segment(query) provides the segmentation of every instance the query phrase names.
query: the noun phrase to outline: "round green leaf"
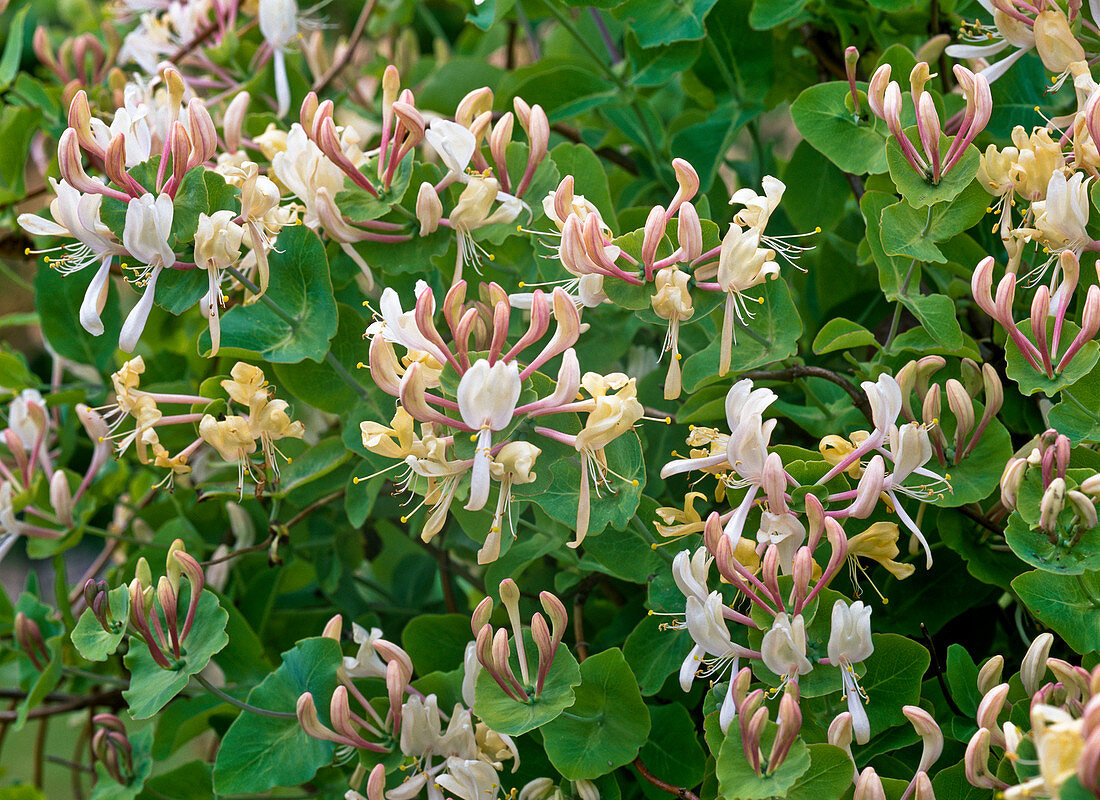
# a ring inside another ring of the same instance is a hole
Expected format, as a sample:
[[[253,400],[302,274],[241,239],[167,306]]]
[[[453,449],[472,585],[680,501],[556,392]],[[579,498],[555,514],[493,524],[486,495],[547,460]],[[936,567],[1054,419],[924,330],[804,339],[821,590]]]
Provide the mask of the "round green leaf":
[[[116,624],[116,630],[109,632],[103,628],[90,609],[85,609],[71,635],[74,645],[82,657],[90,661],[105,661],[110,654],[114,653],[126,632],[126,623],[129,617],[129,591],[127,586],[123,585],[108,591],[108,602],[111,620]]]
[[[1071,575],[1079,575],[1087,571],[1100,570],[1100,526],[1085,532],[1076,543],[1071,545],[1060,540],[1054,544],[1043,531],[1031,527],[1021,516],[1013,513],[1005,530],[1005,539],[1012,551],[1025,562],[1043,571]]]
[[[791,107],[791,116],[800,133],[816,149],[843,171],[858,174],[874,174],[884,172],[888,169],[885,146],[887,133],[885,124],[864,108],[864,116],[857,119],[845,104],[851,92],[846,81],[837,81],[811,86],[802,91]],[[866,91],[866,83],[859,83],[857,88]]]
[[[220,605],[216,596],[208,590],[203,590],[196,611],[194,623],[182,648],[183,653],[173,669],[163,669],[153,659],[147,647],[137,639],[133,639],[123,662],[131,674],[130,687],[122,693],[134,719],[144,719],[154,715],[186,686],[192,676],[204,669],[213,655],[223,649],[229,641],[225,631],[229,615]]]
[[[721,795],[742,800],[762,800],[775,797],[784,797],[798,779],[810,769],[811,759],[807,746],[800,738],[794,741],[784,761],[775,770],[758,776],[745,756],[739,726],[733,724],[721,744],[715,768]],[[770,752],[777,728],[774,723],[768,722],[761,736],[761,749],[765,755]]]
[[[1026,395],[1031,395],[1041,392],[1048,397],[1052,397],[1063,389],[1072,385],[1089,373],[1100,358],[1100,347],[1095,340],[1086,343],[1075,355],[1064,369],[1051,378],[1033,368],[1026,360],[1014,343],[1005,342],[1006,374],[1019,385],[1021,392]],[[1081,328],[1067,320],[1062,327],[1062,349],[1076,337]],[[1030,322],[1025,320],[1016,325],[1019,331],[1030,340]],[[1048,322],[1048,341],[1052,333],[1054,322],[1053,317]]]
[[[897,141],[892,136],[887,143],[887,158],[890,175],[898,191],[912,207],[930,206],[940,202],[954,200],[973,180],[980,164],[980,153],[974,145],[968,145],[960,159],[936,184],[927,177],[919,174],[905,158]],[[922,152],[917,126],[911,126],[904,131],[918,153]],[[949,137],[941,135],[940,144],[940,154],[946,154],[952,141]]]
[[[632,761],[648,738],[651,725],[649,711],[642,699],[635,676],[627,664],[621,651],[616,648],[589,657],[580,665],[581,684],[576,690],[576,702],[564,713],[542,729],[547,757],[556,769],[568,780],[596,778]]]
[[[576,660],[565,645],[559,645],[541,694],[534,698],[532,688],[527,689],[532,698],[528,703],[521,703],[507,696],[486,670],[480,671],[476,683],[474,712],[495,731],[509,735],[519,735],[544,725],[555,719],[575,701],[574,689],[581,681],[581,670]],[[535,668],[536,648],[528,630],[524,634],[525,650],[531,667]],[[518,656],[513,646],[510,661],[513,673],[517,678],[521,678]]]
[[[1012,581],[1012,587],[1032,614],[1055,631],[1071,647],[1079,654],[1100,650],[1100,572],[1091,572],[1080,575],[1063,575],[1036,570],[1020,575]]]

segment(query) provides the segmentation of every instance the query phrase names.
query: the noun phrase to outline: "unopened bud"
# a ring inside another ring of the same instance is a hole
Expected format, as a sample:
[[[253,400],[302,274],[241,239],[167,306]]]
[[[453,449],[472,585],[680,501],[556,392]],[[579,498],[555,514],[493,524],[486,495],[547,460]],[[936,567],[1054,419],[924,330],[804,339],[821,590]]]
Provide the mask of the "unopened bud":
[[[600,793],[595,784],[588,780],[583,779],[579,779],[573,782],[574,789],[581,800],[600,800]]]
[[[76,130],[68,127],[62,134],[58,142],[58,159],[59,169],[64,180],[69,184],[82,193],[102,193],[105,187],[102,182],[87,175],[83,167]]]
[[[859,776],[854,791],[853,800],[886,800],[884,788],[881,780],[875,771],[872,767],[866,767]]]
[[[923,746],[922,756],[917,771],[927,771],[938,759],[943,750],[944,738],[941,729],[932,716],[925,710],[917,706],[907,705],[902,707],[902,712],[912,725],[917,734],[921,737]]]
[[[384,800],[384,794],[386,779],[384,764],[378,763],[372,769],[367,780],[367,790],[366,794],[367,800]]]
[[[420,236],[427,236],[436,231],[442,217],[443,209],[442,204],[434,187],[430,182],[424,181],[418,191],[415,210],[417,218],[420,223]]]
[[[1009,460],[1005,467],[1000,481],[1001,493],[1001,503],[1007,509],[1012,510],[1016,508],[1018,493],[1023,481],[1025,473],[1029,465],[1028,459],[1023,458],[1014,458]]]
[[[169,98],[169,108],[173,114],[181,104],[186,88],[181,74],[174,66],[168,66],[163,69],[161,75],[164,83],[168,90]]]
[[[66,528],[73,528],[73,500],[67,477],[62,470],[58,469],[54,473],[50,481],[49,491],[50,503],[57,516],[60,523]]]
[[[976,721],[979,727],[995,731],[998,727],[998,718],[1004,706],[1010,688],[1008,683],[1003,683],[998,685],[985,694],[979,704],[976,714]]]
[[[1058,477],[1052,480],[1043,494],[1040,504],[1039,527],[1050,535],[1054,535],[1057,530],[1057,522],[1065,506],[1066,496],[1066,484],[1062,478]]]
[[[514,116],[512,112],[506,112],[493,126],[489,141],[491,154],[494,162],[497,166],[498,174],[506,165],[506,155],[508,145],[512,140],[514,125]]]
[[[322,632],[321,636],[339,642],[342,636],[342,615],[336,614],[327,622]]]
[[[525,126],[530,147],[528,159],[530,164],[536,165],[544,159],[547,153],[550,134],[550,128],[547,115],[540,105],[536,104],[531,107],[529,118]]]
[[[489,622],[493,609],[493,601],[491,597],[486,597],[477,605],[472,614],[471,619],[471,623],[472,633],[476,636],[481,629]]]
[[[1067,501],[1072,508],[1079,528],[1083,530],[1090,530],[1096,527],[1100,522],[1098,518],[1097,510],[1092,500],[1081,492],[1074,490],[1069,490],[1066,495]]]
[[[665,210],[662,206],[658,205],[652,208],[644,227],[643,241],[641,251],[642,263],[650,268],[656,260],[657,250],[665,235]]]
[[[1044,683],[1047,666],[1047,661],[1054,639],[1052,633],[1042,633],[1032,641],[1021,664],[1020,676],[1025,692],[1030,695],[1035,694]]]
[[[956,429],[954,437],[954,446],[957,453],[961,452],[968,436],[973,429],[975,422],[973,401],[961,382],[953,378],[945,382],[945,390],[949,407],[956,420]]]
[[[540,601],[545,612],[552,625],[553,639],[556,647],[563,637],[567,625],[568,619],[565,607],[557,597],[549,592],[544,591],[540,593]]]
[[[912,797],[916,800],[936,800],[935,795],[931,781],[926,772],[921,771],[917,773],[913,781],[914,789]]]
[[[240,91],[227,106],[223,119],[223,135],[228,153],[235,153],[239,151],[244,119],[250,102],[250,94],[246,91]]]
[[[690,202],[685,202],[680,207],[678,214],[678,222],[677,233],[679,245],[683,252],[680,257],[680,261],[693,261],[702,254],[702,232],[701,225],[697,211]]]
[[[193,167],[204,163],[212,158],[217,150],[218,143],[216,127],[210,114],[204,103],[197,98],[192,98],[187,105],[187,111],[190,135],[195,146],[189,166]]]
[[[1004,664],[1004,657],[998,654],[993,656],[983,664],[978,673],[976,684],[979,692],[983,695],[987,693],[1000,682]]]

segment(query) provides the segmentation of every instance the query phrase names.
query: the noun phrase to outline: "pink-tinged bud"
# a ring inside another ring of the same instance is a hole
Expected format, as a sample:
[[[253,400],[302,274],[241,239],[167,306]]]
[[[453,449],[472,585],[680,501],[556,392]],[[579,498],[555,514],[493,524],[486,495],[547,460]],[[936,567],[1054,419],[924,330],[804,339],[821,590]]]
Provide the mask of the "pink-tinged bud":
[[[436,231],[442,218],[443,206],[433,185],[426,181],[421,184],[418,192],[415,209],[416,216],[420,224],[419,236],[427,236]]]
[[[644,228],[643,242],[641,253],[643,263],[649,270],[655,262],[658,248],[665,235],[665,210],[662,206],[658,205],[651,209]]]
[[[306,129],[310,136],[315,142],[318,138],[321,125],[327,121],[332,121],[335,127],[333,119],[334,109],[334,104],[332,100],[327,100],[318,103],[313,113],[310,127]]]
[[[384,800],[384,793],[386,781],[385,764],[378,763],[372,769],[367,780],[367,790],[366,794],[367,800]]]
[[[1007,464],[1000,480],[1001,494],[1001,503],[1007,509],[1012,510],[1016,508],[1018,493],[1028,466],[1027,458],[1012,458]]]
[[[352,720],[347,687],[339,684],[335,689],[330,699],[330,718],[334,731],[354,741],[360,738]],[[398,727],[395,719],[395,735]]]
[[[886,88],[883,101],[884,118],[890,131],[899,141],[904,134],[901,123],[902,97],[900,88],[896,82],[891,82]]]
[[[785,759],[790,749],[800,732],[802,723],[802,715],[798,701],[796,691],[787,691],[783,695],[779,705],[778,720],[778,727],[769,760],[769,770],[774,771]]]
[[[1002,789],[1007,785],[990,773],[988,767],[990,754],[991,734],[990,729],[980,728],[969,740],[963,760],[966,780],[972,785],[979,788],[994,789]]]
[[[479,662],[482,666],[496,677],[496,673],[491,651],[494,632],[491,625],[485,623],[477,632],[475,636],[475,654]]]
[[[1090,530],[1100,524],[1096,508],[1092,500],[1084,494],[1071,489],[1067,494],[1067,499],[1074,512],[1078,527],[1082,530]]]
[[[752,766],[757,775],[761,776],[761,742],[762,734],[769,717],[767,708],[762,707],[757,710],[742,729],[742,743],[746,758]],[[743,720],[747,717],[743,715],[739,718]]]
[[[316,707],[311,693],[306,692],[299,697],[296,706],[296,713],[300,727],[308,735],[316,739],[333,742],[339,744],[348,744],[345,740],[327,728],[320,722]]]
[[[854,790],[853,800],[886,800],[884,788],[880,778],[872,767],[867,767],[860,774]]]
[[[340,642],[342,635],[342,616],[336,613],[326,624],[321,635],[324,638],[329,638],[335,641]]]
[[[387,108],[395,101],[399,94],[401,81],[399,72],[395,65],[390,64],[385,68],[382,79],[382,104],[384,109]]]
[[[985,694],[979,704],[976,713],[976,721],[979,727],[986,728],[1000,736],[998,728],[998,717],[1003,709],[1010,688],[1008,683],[1003,683],[998,685]]]
[[[506,169],[506,156],[507,146],[512,140],[514,125],[514,116],[512,112],[506,112],[493,126],[489,141],[491,155],[497,168],[497,172],[503,178],[503,173]]]
[[[940,163],[939,147],[941,132],[941,125],[935,104],[930,93],[922,93],[918,103],[917,116],[918,130],[922,146],[926,156],[935,171]],[[934,181],[938,179],[938,175],[933,177]]]
[[[15,616],[13,633],[16,641],[20,648],[31,661],[36,670],[43,671],[50,660],[50,655],[37,623],[20,610]]]
[[[408,137],[401,148],[403,152],[419,144],[424,139],[426,124],[422,113],[412,105],[402,102],[394,102],[393,107],[393,112],[407,132]]]
[[[996,415],[1002,407],[1004,398],[1002,382],[995,369],[990,364],[983,364],[982,370],[985,410],[985,416],[991,418]]]
[[[174,184],[178,187],[188,169],[194,147],[186,128],[181,122],[174,122],[170,134],[170,149],[172,156],[172,173]]]
[[[854,46],[850,46],[845,49],[844,56],[846,75],[850,81],[855,79],[855,71],[859,57],[859,49]]]
[[[683,252],[680,257],[680,261],[694,261],[702,254],[702,232],[701,225],[697,211],[690,202],[685,202],[679,207],[677,233],[679,246]]]
[[[214,156],[218,144],[216,127],[210,114],[204,103],[197,98],[192,98],[187,106],[187,110],[190,134],[194,145],[190,166],[193,167],[206,162]]]
[[[58,153],[59,169],[64,180],[80,192],[85,193],[103,193],[105,188],[102,182],[87,175],[83,168],[76,130],[68,127],[62,134],[58,143]],[[102,147],[99,153],[103,153]]]
[[[985,257],[976,267],[972,275],[971,286],[972,294],[979,307],[989,316],[996,319],[997,315],[992,296],[992,289],[994,262],[993,257]]]
[[[90,153],[101,158],[104,156],[104,150],[95,140],[91,130],[91,121],[92,117],[86,92],[81,90],[74,95],[69,107],[68,118],[68,125],[74,131],[77,138],[78,146]]]
[[[974,427],[975,421],[973,402],[961,382],[953,378],[946,382],[945,387],[948,404],[956,420],[956,428],[954,445],[956,452],[960,452],[967,437]]]
[[[830,724],[827,730],[827,742],[832,745],[846,750],[850,748],[853,738],[852,715],[848,712],[842,712],[835,717]]]
[[[537,165],[544,159],[547,153],[550,134],[550,125],[546,114],[540,105],[536,104],[531,107],[529,118],[525,126],[527,133],[530,149],[528,158],[529,164]]]
[[[18,434],[10,428],[4,428],[2,434],[4,439],[4,443],[16,462],[17,470],[21,473],[26,473],[29,467],[29,461],[26,447]]]
[[[681,204],[692,200],[700,188],[700,179],[694,167],[687,160],[680,158],[673,158],[672,165],[678,188],[669,209],[669,214],[675,213]]]
[[[870,515],[877,506],[879,498],[883,488],[885,477],[885,462],[881,455],[876,454],[870,459],[857,485],[855,498],[847,513],[852,517],[859,519],[864,519]]]
[[[941,394],[939,385],[935,384],[930,387],[924,395],[921,412],[923,423],[927,426],[934,426],[938,425],[942,409]]]
[[[59,75],[65,80],[71,78],[69,74],[57,61],[51,47],[47,28],[42,25],[38,25],[35,30],[32,41],[32,46],[36,56],[49,70]]]
[[[73,528],[73,500],[67,477],[62,470],[58,469],[54,473],[50,481],[49,490],[50,503],[56,514],[60,523],[66,528]]]
[[[511,668],[510,661],[511,651],[508,632],[502,628],[496,631],[493,638],[491,649],[494,671],[505,679],[519,695],[526,696],[525,689],[515,676]]]
[[[126,142],[124,133],[119,133],[112,137],[105,152],[104,163],[104,168],[110,180],[119,186],[126,187],[135,181],[126,173]]]
[[[393,730],[395,735],[399,733],[401,722],[401,711],[403,697],[408,687],[409,679],[411,675],[405,671],[399,661],[392,660],[387,663],[385,677],[388,697],[393,718]]]
[[[1066,485],[1064,480],[1059,477],[1053,479],[1044,492],[1040,504],[1040,510],[1039,527],[1050,536],[1055,536],[1057,531],[1057,521],[1065,507],[1066,497]],[[1032,693],[1038,689],[1038,682],[1036,682],[1036,689]],[[1045,663],[1043,667],[1045,672]]]
[[[526,131],[529,126],[529,120],[531,111],[531,107],[521,98],[517,96],[513,100],[513,108],[522,128]]]
[[[310,91],[305,97],[300,108],[299,117],[300,126],[308,133],[313,131],[316,117],[320,103],[318,96],[315,92]]]
[[[976,683],[978,689],[981,694],[985,695],[1000,682],[1004,664],[1004,657],[998,654],[993,656],[983,664],[979,671]]]
[[[936,800],[933,788],[931,781],[926,772],[921,771],[916,774],[912,782],[914,789],[912,796],[915,800]]]
[[[250,94],[246,91],[240,91],[227,106],[223,119],[223,135],[227,150],[231,154],[239,151],[243,123],[250,101]]]
[[[803,546],[796,551],[792,563],[792,604],[796,608],[800,608],[808,593],[809,584],[812,578],[814,562],[810,548]]]
[[[558,187],[553,194],[553,207],[560,229],[573,214],[574,186],[574,176],[566,175],[561,181]]]
[[[772,592],[773,596],[779,597],[778,575],[779,571],[779,556],[778,547],[771,543],[765,550],[761,563],[761,571],[765,586]]]
[[[944,738],[941,729],[932,716],[925,710],[917,706],[907,705],[902,708],[903,713],[913,726],[917,734],[921,737],[923,745],[922,755],[917,771],[927,771],[938,759],[943,750]]]
[[[890,83],[891,68],[890,64],[882,64],[873,74],[869,82],[867,91],[868,103],[873,114],[881,119],[886,119],[885,102],[885,93]]]
[[[915,421],[915,417],[912,409],[910,396],[915,386],[916,376],[917,362],[913,361],[908,361],[896,374],[895,379],[898,384],[901,391],[902,405],[902,409],[906,418],[910,421]]]
[[[1007,328],[1015,326],[1012,314],[1012,308],[1014,300],[1016,284],[1016,275],[1007,272],[1002,278],[997,287],[993,318]]]
[[[1035,694],[1045,681],[1047,661],[1055,637],[1050,633],[1042,633],[1033,640],[1029,646],[1021,665],[1020,676],[1025,692],[1029,695]]]
[[[552,625],[554,647],[555,651],[562,639],[568,623],[568,619],[565,607],[557,597],[549,592],[541,591],[539,597],[543,608]]]
[[[1088,694],[1089,673],[1081,667],[1075,666],[1061,659],[1053,658],[1047,658],[1046,667],[1052,672],[1065,689],[1068,701],[1073,703],[1080,702],[1086,698]]]
[[[388,662],[393,662],[399,665],[406,681],[410,680],[414,670],[411,659],[406,651],[397,645],[384,639],[375,639],[372,643],[373,648],[382,658]]]
[[[493,91],[488,87],[481,87],[470,92],[460,100],[456,108],[455,121],[465,127],[469,128],[474,119],[486,111],[490,111],[493,103]]]
[[[806,526],[808,533],[808,545],[811,551],[814,551],[821,540],[825,527],[825,512],[820,500],[811,494],[807,494],[805,498],[806,520]]]
[[[925,395],[929,390],[931,378],[946,365],[946,361],[942,356],[934,355],[921,358],[916,362],[915,371],[915,383],[916,391],[919,396]]]
[[[491,597],[485,597],[476,607],[471,616],[471,624],[472,634],[476,637],[479,631],[488,624],[493,610],[493,601]]]

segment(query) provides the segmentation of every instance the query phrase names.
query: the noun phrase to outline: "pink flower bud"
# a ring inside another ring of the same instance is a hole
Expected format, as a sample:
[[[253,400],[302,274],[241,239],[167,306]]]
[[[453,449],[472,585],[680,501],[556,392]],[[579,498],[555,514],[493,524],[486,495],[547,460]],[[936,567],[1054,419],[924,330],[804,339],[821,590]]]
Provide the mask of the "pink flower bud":
[[[250,102],[250,94],[246,91],[240,91],[227,106],[223,119],[223,135],[227,150],[231,154],[239,151],[244,119]]]
[[[979,671],[976,683],[978,689],[981,694],[985,694],[1000,682],[1004,664],[1004,657],[998,654],[993,656],[983,664]]]
[[[193,142],[193,150],[189,164],[189,168],[202,164],[213,158],[218,146],[217,133],[216,128],[209,112],[204,103],[197,98],[192,98],[187,106],[187,111],[190,135]]]
[[[685,202],[679,207],[677,233],[679,245],[683,252],[680,257],[681,261],[694,261],[702,254],[702,232],[701,225],[697,211],[690,202]]]
[[[63,471],[59,469],[54,472],[50,481],[49,488],[50,503],[56,514],[60,523],[66,528],[72,528],[74,523],[73,516],[73,499],[67,478]]]
[[[885,800],[886,797],[883,785],[875,770],[871,767],[866,767],[860,775],[854,790],[853,800]]]
[[[64,180],[80,192],[85,193],[105,193],[105,187],[102,182],[87,175],[83,168],[78,140],[77,132],[72,128],[67,128],[62,134],[58,143],[58,155],[59,169]],[[98,152],[105,155],[101,147]]]
[[[658,205],[651,209],[644,227],[643,241],[641,253],[643,263],[648,271],[656,260],[657,250],[665,235],[665,210],[662,206]]]
[[[322,632],[321,637],[328,638],[338,642],[341,640],[342,632],[342,615],[336,614],[327,622]]]

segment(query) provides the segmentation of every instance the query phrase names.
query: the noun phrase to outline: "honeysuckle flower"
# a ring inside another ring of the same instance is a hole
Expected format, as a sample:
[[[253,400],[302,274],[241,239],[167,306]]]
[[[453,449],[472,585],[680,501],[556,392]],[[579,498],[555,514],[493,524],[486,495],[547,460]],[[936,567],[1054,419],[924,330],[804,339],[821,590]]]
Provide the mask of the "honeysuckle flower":
[[[1041,241],[1049,250],[1056,254],[1064,250],[1070,250],[1079,255],[1084,247],[1093,241],[1086,231],[1089,218],[1089,205],[1088,190],[1091,179],[1077,171],[1068,179],[1063,171],[1058,170],[1053,172],[1047,185],[1045,199],[1034,201],[1030,207],[1035,217],[1031,227],[1022,232]],[[1040,272],[1036,281],[1043,276]],[[1053,257],[1046,264],[1053,262]]]
[[[657,316],[668,321],[669,325],[662,352],[672,351],[664,389],[664,399],[677,399],[681,392],[681,355],[678,348],[680,323],[689,319],[695,313],[688,287],[689,275],[673,266],[661,269],[657,274],[655,281],[657,291],[651,298],[651,305]]]
[[[200,212],[195,239],[195,254],[196,264],[208,273],[209,289],[200,301],[200,307],[208,319],[211,342],[211,356],[216,355],[220,345],[219,307],[224,301],[221,288],[222,272],[226,267],[234,265],[240,257],[244,229],[234,221],[235,212],[221,209],[210,216]]]
[[[463,421],[471,430],[478,431],[472,476],[470,499],[465,507],[469,510],[480,510],[488,499],[493,432],[502,430],[510,423],[519,399],[521,384],[518,366],[515,362],[506,363],[501,360],[492,365],[486,360],[479,360],[462,376],[457,391],[457,404]]]
[[[277,103],[277,116],[281,118],[289,112],[291,99],[285,61],[285,48],[296,38],[298,26],[298,7],[295,0],[259,0],[257,17],[260,30],[267,44],[272,49]]]
[[[491,563],[499,557],[504,516],[510,512],[511,495],[511,486],[532,483],[538,477],[533,470],[538,455],[542,452],[540,448],[528,442],[520,441],[511,441],[504,444],[494,457],[490,467],[490,475],[500,483],[497,505],[489,534],[478,556],[479,563]]]
[[[681,665],[679,676],[681,688],[688,691],[697,675],[717,680],[727,675],[731,678],[721,708],[723,730],[727,729],[736,713],[734,676],[738,673],[739,657],[759,655],[731,641],[724,617],[725,606],[719,593],[713,591],[703,599],[694,593],[686,594],[685,621],[684,625],[695,644]]]
[[[436,782],[439,787],[464,800],[495,800],[500,791],[500,781],[496,771],[491,765],[483,761],[474,759],[463,759],[452,757],[447,759],[445,771],[436,778]]]
[[[944,52],[951,58],[984,59],[1013,47],[1013,51],[1006,57],[984,68],[981,72],[988,82],[994,82],[1020,58],[1035,47],[1034,21],[1022,15],[1013,2],[999,5],[991,0],[978,0],[983,8],[993,16],[993,28],[978,22],[962,26],[960,37],[964,43],[949,45]]]
[[[732,355],[732,345],[736,340],[734,325],[734,315],[744,325],[753,315],[746,304],[743,292],[779,275],[779,265],[774,261],[775,251],[760,247],[760,230],[754,227],[743,231],[736,223],[732,223],[722,242],[716,277],[717,284],[726,295],[722,332],[722,346],[719,364],[719,375],[725,375],[728,371]]]
[[[1036,702],[1030,709],[1031,735],[1038,759],[1039,775],[1018,785],[1005,788],[1002,795],[1008,800],[1038,796],[1058,797],[1063,784],[1076,773],[1085,747],[1085,740],[1082,735],[1083,721],[1060,708]]]
[[[806,644],[805,621],[800,614],[791,618],[787,613],[782,612],[776,615],[770,628],[764,635],[761,646],[762,659],[766,667],[785,681],[797,681],[798,676],[808,674],[814,666],[806,656]]]
[[[750,188],[742,188],[732,194],[729,205],[741,205],[745,207],[734,215],[734,224],[746,227],[755,232],[761,237],[773,213],[779,206],[786,188],[782,181],[770,175],[762,177],[761,183],[764,194],[760,195]]]
[[[897,543],[900,533],[897,524],[889,522],[875,522],[864,531],[848,539],[848,555],[853,572],[863,569],[858,562],[859,557],[868,558],[880,564],[898,580],[902,580],[912,575],[916,568],[911,564],[894,561],[900,552]]]
[[[174,212],[173,199],[168,195],[163,193],[155,197],[149,192],[130,201],[127,206],[123,236],[123,247],[144,266],[136,270],[135,284],[144,288],[141,297],[124,322],[120,333],[119,348],[132,353],[143,330],[153,304],[157,279],[163,269],[173,266],[176,260],[175,254],[168,241],[172,226]]]
[[[838,599],[832,609],[830,638],[827,647],[828,657],[833,665],[840,667],[845,696],[852,719],[853,730],[857,743],[866,744],[870,737],[870,725],[863,703],[865,695],[860,688],[854,672],[854,665],[866,659],[873,651],[870,623],[871,608],[858,600],[849,605],[842,599]]]

